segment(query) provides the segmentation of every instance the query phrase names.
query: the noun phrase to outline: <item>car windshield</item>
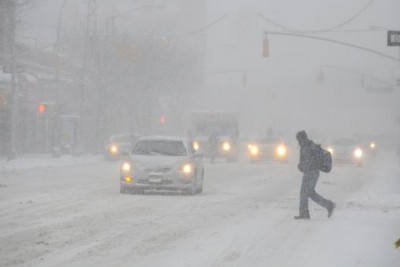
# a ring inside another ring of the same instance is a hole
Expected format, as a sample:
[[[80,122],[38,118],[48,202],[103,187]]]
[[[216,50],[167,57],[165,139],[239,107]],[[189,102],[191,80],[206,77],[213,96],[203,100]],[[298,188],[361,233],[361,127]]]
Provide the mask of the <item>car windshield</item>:
[[[143,155],[160,156],[158,155],[167,156],[187,156],[188,152],[183,142],[181,141],[167,140],[142,140],[137,142],[133,149],[132,154],[137,155]]]
[[[195,128],[195,133],[196,135],[205,136],[209,136],[213,133],[215,133],[221,136],[236,136],[238,131],[237,127],[238,127],[236,122],[234,121],[217,121],[215,122],[211,121],[207,121],[205,122],[198,122]]]

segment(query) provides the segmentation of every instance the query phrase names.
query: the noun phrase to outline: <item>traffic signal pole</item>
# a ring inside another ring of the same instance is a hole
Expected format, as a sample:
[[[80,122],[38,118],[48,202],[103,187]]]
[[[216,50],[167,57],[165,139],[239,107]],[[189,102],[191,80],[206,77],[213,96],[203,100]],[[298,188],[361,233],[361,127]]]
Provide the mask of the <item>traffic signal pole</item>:
[[[11,92],[10,91],[11,105],[10,109],[9,130],[9,144],[7,154],[7,160],[11,160],[16,159],[17,155],[16,150],[16,126],[18,107],[18,89],[16,83],[16,73],[15,50],[15,43],[16,15],[16,1],[8,1],[8,8],[7,8],[9,19],[9,40],[8,42],[10,51],[11,59],[11,82],[10,86]]]

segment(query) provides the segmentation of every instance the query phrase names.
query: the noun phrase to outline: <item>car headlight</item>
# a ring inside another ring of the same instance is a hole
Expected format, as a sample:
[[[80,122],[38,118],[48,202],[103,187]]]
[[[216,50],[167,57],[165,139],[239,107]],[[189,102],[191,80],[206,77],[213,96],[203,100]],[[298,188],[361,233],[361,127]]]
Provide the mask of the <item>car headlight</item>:
[[[193,173],[193,168],[192,164],[187,163],[183,165],[181,169],[184,174],[188,175]]]
[[[228,142],[224,142],[223,145],[223,150],[225,151],[229,151],[231,148],[231,144]]]
[[[354,152],[354,156],[357,158],[361,158],[363,155],[363,153],[361,149],[359,148],[357,148]]]
[[[193,144],[194,151],[195,149],[197,151],[200,147],[199,143],[196,141],[194,141]]]
[[[334,152],[334,149],[331,147],[329,147],[328,146],[327,151],[331,153],[332,156]]]
[[[127,162],[124,162],[121,167],[121,170],[125,172],[129,172],[131,169],[131,164]]]
[[[370,147],[371,149],[375,149],[376,145],[373,141],[371,144],[370,142]]]
[[[277,152],[278,156],[282,157],[286,155],[287,151],[286,147],[284,145],[280,145],[277,149]]]
[[[249,147],[250,153],[253,155],[257,155],[259,152],[259,148],[255,145],[251,145],[251,147]]]
[[[118,146],[116,145],[111,145],[109,149],[112,154],[114,154],[118,153]]]

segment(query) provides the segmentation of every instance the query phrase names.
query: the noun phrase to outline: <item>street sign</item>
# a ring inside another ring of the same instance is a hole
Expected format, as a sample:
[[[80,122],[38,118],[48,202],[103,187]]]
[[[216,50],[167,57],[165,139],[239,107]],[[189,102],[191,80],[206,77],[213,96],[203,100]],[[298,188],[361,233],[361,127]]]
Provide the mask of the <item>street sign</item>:
[[[387,46],[400,46],[400,31],[388,31],[387,38]]]
[[[3,67],[3,73],[12,73],[13,71],[13,66],[11,65],[6,65],[4,66]],[[15,67],[14,65],[14,69],[15,73],[20,73],[24,72],[24,67],[20,65],[16,65]]]

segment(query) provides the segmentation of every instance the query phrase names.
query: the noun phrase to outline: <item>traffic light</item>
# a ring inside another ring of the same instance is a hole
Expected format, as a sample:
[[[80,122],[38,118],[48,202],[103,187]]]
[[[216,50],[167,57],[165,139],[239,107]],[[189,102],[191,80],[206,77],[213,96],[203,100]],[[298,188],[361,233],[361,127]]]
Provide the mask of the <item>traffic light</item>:
[[[133,63],[135,59],[134,49],[134,45],[133,44],[129,39],[126,39],[117,44],[116,52],[117,58],[119,62]]]
[[[56,111],[56,106],[54,102],[41,102],[43,103],[39,103],[37,107],[37,113],[40,115],[54,115]]]
[[[163,114],[161,117],[160,115],[160,124],[165,124],[166,122],[166,118]]]
[[[39,114],[45,114],[47,107],[46,109],[46,105],[41,103],[41,104],[38,105],[38,109],[37,110]]]

